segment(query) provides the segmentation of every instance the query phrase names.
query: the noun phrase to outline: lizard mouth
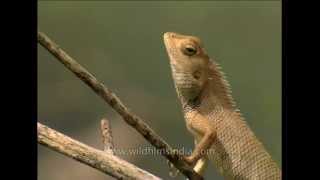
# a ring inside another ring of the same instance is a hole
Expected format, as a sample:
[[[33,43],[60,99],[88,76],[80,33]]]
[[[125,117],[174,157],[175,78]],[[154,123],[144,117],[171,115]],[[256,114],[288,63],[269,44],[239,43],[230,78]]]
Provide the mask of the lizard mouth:
[[[175,41],[177,40],[175,39],[179,37],[179,34],[177,33],[171,32],[167,32],[163,34],[163,38],[164,42],[167,52],[168,56],[169,56],[170,62],[174,62],[174,58],[177,54],[176,49],[177,49]]]

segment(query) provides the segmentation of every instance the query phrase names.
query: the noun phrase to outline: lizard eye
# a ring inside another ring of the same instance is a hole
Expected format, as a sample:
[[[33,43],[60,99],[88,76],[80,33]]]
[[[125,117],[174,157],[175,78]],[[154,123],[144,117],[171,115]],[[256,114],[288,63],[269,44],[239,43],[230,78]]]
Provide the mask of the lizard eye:
[[[186,55],[191,56],[197,53],[197,51],[196,47],[195,47],[191,45],[186,45],[186,46],[182,48],[182,52]]]

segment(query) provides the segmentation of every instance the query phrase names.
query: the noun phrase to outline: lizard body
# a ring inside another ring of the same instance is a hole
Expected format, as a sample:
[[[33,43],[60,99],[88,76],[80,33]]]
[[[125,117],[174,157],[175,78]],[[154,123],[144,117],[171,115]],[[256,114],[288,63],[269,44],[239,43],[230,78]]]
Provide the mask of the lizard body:
[[[269,179],[272,180],[277,180],[281,179],[281,171],[280,169],[265,149],[263,145],[256,137],[244,120],[231,95],[231,91],[227,82],[217,63],[209,58],[203,47],[199,38],[171,32],[164,33],[164,41],[170,61],[171,68],[175,86],[178,96],[181,102],[184,115],[186,121],[187,129],[191,132],[195,139],[196,146],[192,154],[184,159],[192,165],[195,165],[194,170],[202,175],[209,159],[226,179],[257,180]]]

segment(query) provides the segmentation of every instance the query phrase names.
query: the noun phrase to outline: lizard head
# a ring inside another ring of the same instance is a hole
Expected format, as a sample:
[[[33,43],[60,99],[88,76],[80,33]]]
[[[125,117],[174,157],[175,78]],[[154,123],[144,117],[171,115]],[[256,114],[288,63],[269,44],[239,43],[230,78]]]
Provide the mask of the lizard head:
[[[199,38],[192,36],[184,35],[176,33],[171,32],[167,32],[163,34],[164,42],[170,61],[171,68],[173,77],[178,95],[186,100],[192,100],[199,96],[201,90],[205,83],[208,78],[208,68],[209,58],[205,51]]]

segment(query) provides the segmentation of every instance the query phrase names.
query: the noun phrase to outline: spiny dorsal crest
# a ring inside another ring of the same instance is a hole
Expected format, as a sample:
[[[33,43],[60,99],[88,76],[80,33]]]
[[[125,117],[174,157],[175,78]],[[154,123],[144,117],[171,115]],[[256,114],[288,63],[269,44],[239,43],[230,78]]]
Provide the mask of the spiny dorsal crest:
[[[213,80],[214,81],[213,83],[217,89],[217,91],[225,103],[236,111],[240,111],[236,108],[236,103],[233,98],[232,96],[232,92],[231,87],[228,81],[227,81],[225,73],[223,72],[221,67],[217,62],[212,59],[210,59],[210,65],[211,75],[209,78],[209,80]]]

